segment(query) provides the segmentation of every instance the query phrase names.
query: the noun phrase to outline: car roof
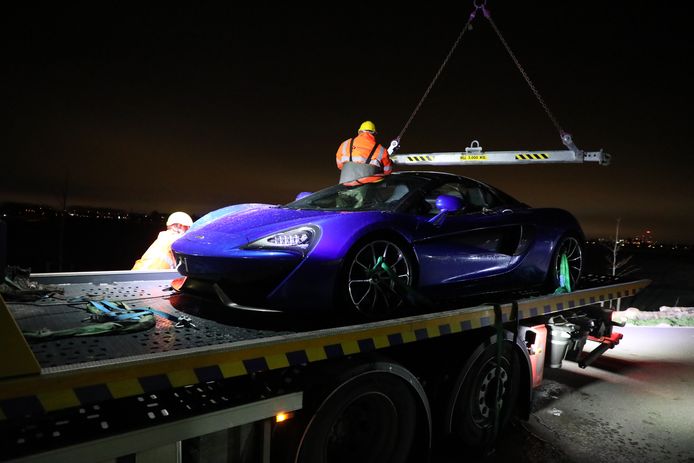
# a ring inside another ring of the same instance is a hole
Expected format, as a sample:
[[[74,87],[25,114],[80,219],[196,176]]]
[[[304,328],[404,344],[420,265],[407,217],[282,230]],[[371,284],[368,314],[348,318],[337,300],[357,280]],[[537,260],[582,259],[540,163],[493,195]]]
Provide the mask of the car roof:
[[[473,180],[468,178],[453,174],[444,172],[432,171],[395,171],[392,175],[412,176],[424,178],[431,180],[437,181],[441,180],[454,179],[462,179]]]
[[[435,183],[442,183],[448,181],[459,181],[468,182],[481,185],[495,192],[508,200],[520,203],[517,199],[494,186],[488,184],[468,177],[457,175],[445,172],[433,171],[398,171],[393,173],[393,175],[400,175],[408,177],[417,177],[425,179]]]

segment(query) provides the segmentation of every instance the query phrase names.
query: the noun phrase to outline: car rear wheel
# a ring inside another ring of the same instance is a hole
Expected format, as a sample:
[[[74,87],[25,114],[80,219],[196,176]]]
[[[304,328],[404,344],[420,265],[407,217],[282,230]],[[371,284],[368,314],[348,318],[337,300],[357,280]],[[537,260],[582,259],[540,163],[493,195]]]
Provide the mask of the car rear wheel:
[[[574,290],[579,282],[583,268],[583,250],[580,242],[575,236],[567,235],[560,240],[553,255],[549,274],[548,289],[554,290],[562,286],[561,271],[563,256],[565,256],[568,264],[568,277],[571,290]]]
[[[347,261],[345,280],[344,279],[346,303],[365,316],[378,316],[387,315],[404,305],[408,292],[413,283],[413,263],[403,246],[391,240],[382,239],[370,241],[357,247],[355,251]]]

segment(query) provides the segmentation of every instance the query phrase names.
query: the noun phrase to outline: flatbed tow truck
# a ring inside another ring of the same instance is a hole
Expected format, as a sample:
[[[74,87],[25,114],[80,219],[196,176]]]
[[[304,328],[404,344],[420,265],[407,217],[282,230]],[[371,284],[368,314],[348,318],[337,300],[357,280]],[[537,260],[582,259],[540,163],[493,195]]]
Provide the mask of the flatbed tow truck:
[[[567,357],[585,368],[603,352],[618,345],[621,335],[612,331],[611,315],[621,302],[650,284],[648,280],[588,283],[574,291],[544,295],[536,294],[434,310],[381,321],[357,322],[311,319],[299,320],[282,314],[245,314],[212,300],[174,292],[172,284],[178,272],[123,272],[31,275],[38,283],[58,286],[64,291],[60,299],[5,303],[0,297],[0,344],[3,356],[0,371],[0,460],[42,462],[103,461],[132,462],[190,461],[221,462],[430,462],[433,449],[450,445],[460,452],[489,451],[512,415],[528,418],[534,389],[542,380],[545,365],[557,369]],[[395,165],[480,165],[596,162],[604,166],[610,162],[607,153],[580,151],[550,112],[493,21],[484,1],[475,0],[473,12],[416,108],[388,150]],[[486,152],[475,142],[463,152],[395,154],[401,139],[476,14],[483,13],[557,130],[567,151],[529,150]],[[83,322],[88,304],[98,307],[144,307],[156,315],[156,325],[138,332],[27,341],[22,332],[72,329]],[[597,345],[589,352],[582,352],[588,340]]]
[[[0,302],[0,346],[4,355],[0,375],[0,461],[63,462],[79,461],[302,462],[430,462],[434,452],[452,445],[464,452],[489,452],[512,415],[529,418],[534,388],[541,384],[545,365],[558,369],[566,357],[585,367],[620,341],[622,335],[613,332],[612,312],[626,299],[650,284],[649,280],[584,282],[582,289],[540,294],[494,296],[494,300],[406,311],[397,318],[376,321],[352,320],[331,312],[309,318],[287,313],[259,312],[215,297],[177,292],[178,271],[124,271],[32,275],[33,282],[58,288],[61,295],[30,302]],[[564,151],[528,150],[485,152],[476,141],[463,152],[392,155],[394,165],[469,165],[610,162],[606,152],[581,152],[566,135]],[[143,330],[94,335],[82,327],[87,309],[93,314],[94,307],[108,314],[124,310],[148,314],[157,322]],[[598,345],[588,353],[582,352],[588,340]],[[55,339],[49,332],[71,335]]]
[[[461,447],[488,448],[512,413],[528,417],[534,388],[541,383],[544,366],[558,367],[568,355],[586,366],[601,353],[617,344],[621,335],[612,332],[611,313],[617,303],[649,285],[647,280],[604,284],[567,293],[537,296],[501,303],[477,305],[364,323],[317,326],[315,321],[249,317],[212,301],[175,293],[170,285],[177,271],[144,272],[128,271],[32,275],[32,280],[64,289],[60,299],[50,298],[32,303],[1,301],[3,358],[0,381],[0,460],[21,461],[349,461],[354,457],[370,461],[387,454],[395,461],[426,461],[433,446],[455,435]],[[21,333],[47,327],[55,330],[79,325],[86,315],[80,305],[89,300],[105,300],[152,308],[158,312],[155,327],[141,332],[93,336],[78,336],[27,343]],[[587,339],[599,345],[589,354],[580,354]]]

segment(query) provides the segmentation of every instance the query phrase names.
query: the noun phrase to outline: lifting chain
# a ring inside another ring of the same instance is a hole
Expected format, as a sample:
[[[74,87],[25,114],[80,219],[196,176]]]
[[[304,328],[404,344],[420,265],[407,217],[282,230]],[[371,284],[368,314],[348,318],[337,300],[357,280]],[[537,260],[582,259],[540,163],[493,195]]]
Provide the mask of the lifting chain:
[[[467,21],[448,53],[425,92],[397,137],[391,142],[390,149],[394,150],[398,147],[402,137],[425,100],[455,50],[458,46],[464,34],[469,28],[476,15],[477,10],[481,8],[483,5],[479,6],[473,1],[475,8],[469,16]]]
[[[570,135],[562,129],[557,120],[532,82],[491,17],[490,13],[486,6],[486,0],[473,0],[474,9],[469,16],[467,21],[434,77],[412,113],[397,137],[390,143],[389,153],[391,154],[399,147],[401,139],[440,75],[448,62],[451,56],[459,44],[464,34],[470,27],[472,22],[475,18],[478,11],[482,10],[483,15],[487,19],[514,63],[554,126],[559,133],[563,143],[571,149],[577,150],[573,144]]]
[[[564,138],[565,133],[559,124],[557,120],[532,82],[517,58],[506,41],[493,20],[490,13],[483,5],[482,7],[484,15],[499,38],[504,47],[516,66],[547,115],[562,138]]]

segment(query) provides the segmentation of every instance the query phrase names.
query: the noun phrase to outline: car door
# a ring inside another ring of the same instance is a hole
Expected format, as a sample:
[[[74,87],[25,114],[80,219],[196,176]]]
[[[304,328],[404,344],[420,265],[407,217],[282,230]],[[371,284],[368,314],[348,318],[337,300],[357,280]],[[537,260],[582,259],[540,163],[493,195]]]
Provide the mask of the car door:
[[[435,207],[436,198],[442,194],[460,197],[464,205],[463,210],[446,216],[438,225],[424,220],[417,230],[414,245],[420,264],[419,281],[421,287],[472,285],[481,288],[493,285],[493,277],[507,272],[517,260],[530,227],[524,227],[520,204],[508,201],[486,186],[468,179],[461,179],[442,184],[426,193],[424,200],[432,207],[427,215],[432,217],[439,212]]]

